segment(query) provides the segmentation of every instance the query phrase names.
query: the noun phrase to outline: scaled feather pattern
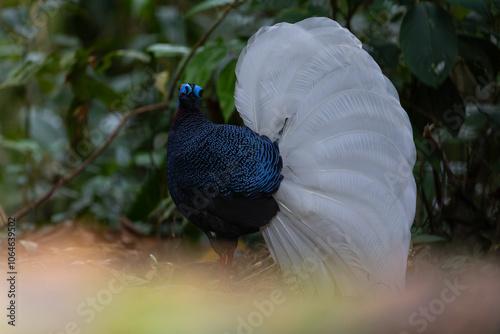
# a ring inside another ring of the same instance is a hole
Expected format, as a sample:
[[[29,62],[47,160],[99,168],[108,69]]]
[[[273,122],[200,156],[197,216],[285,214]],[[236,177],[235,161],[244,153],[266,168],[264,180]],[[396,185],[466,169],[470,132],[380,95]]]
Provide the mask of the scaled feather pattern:
[[[206,233],[215,249],[219,254],[225,251],[225,245],[219,245],[221,240],[236,245],[238,237],[244,234],[255,232],[262,226],[268,223],[278,210],[277,204],[272,196],[277,190],[282,179],[281,173],[282,163],[277,144],[264,137],[260,136],[247,127],[215,124],[208,120],[201,112],[198,106],[200,97],[192,93],[186,94],[181,92],[178,111],[175,116],[170,130],[167,151],[167,177],[170,195],[182,214]],[[182,88],[187,90],[188,84],[184,84]]]

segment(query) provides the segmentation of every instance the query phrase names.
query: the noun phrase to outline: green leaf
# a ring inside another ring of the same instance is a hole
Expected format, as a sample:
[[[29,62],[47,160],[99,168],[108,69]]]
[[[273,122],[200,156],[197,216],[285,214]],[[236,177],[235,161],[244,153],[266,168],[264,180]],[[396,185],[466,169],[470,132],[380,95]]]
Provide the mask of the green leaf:
[[[230,4],[234,1],[232,0],[208,0],[194,6],[186,13],[185,17],[187,18],[198,12],[208,9],[212,8],[226,5]]]
[[[133,158],[135,164],[139,166],[148,167],[149,167],[153,164],[158,165],[165,159],[166,153],[165,149],[161,150],[162,149],[151,152],[149,152],[141,151],[135,154]]]
[[[202,87],[204,87],[210,78],[213,72],[219,65],[226,55],[227,53],[226,47],[220,44],[216,44],[205,48],[191,59],[184,72],[182,78],[182,82],[187,82],[194,83]]]
[[[298,5],[298,1],[294,0],[293,1],[287,0],[253,0],[250,5],[255,8],[257,8],[260,10],[279,10],[287,8],[292,8],[297,6]],[[354,0],[359,2],[361,0]]]
[[[390,68],[394,70],[397,68],[398,64],[399,56],[401,52],[397,46],[394,43],[380,39],[374,39],[370,41],[369,46],[372,46],[368,50],[370,54],[375,60],[380,67],[385,68]]]
[[[216,90],[219,100],[219,102],[224,120],[227,123],[234,110],[235,106],[234,99],[234,94],[236,79],[235,69],[237,61],[238,60],[234,59],[229,62],[220,73],[216,83]]]
[[[29,136],[33,139],[46,151],[57,151],[57,147],[66,147],[67,143],[66,131],[65,131],[62,119],[49,109],[43,109],[34,105],[29,109]]]
[[[417,243],[430,243],[435,242],[446,241],[446,239],[442,237],[434,235],[426,234],[418,234],[412,238],[412,242]]]
[[[500,71],[500,48],[497,47],[488,39],[472,36],[461,35],[459,38],[459,57],[464,58],[471,73],[478,81],[480,86],[484,86],[488,82],[495,82],[494,78]],[[480,100],[487,100],[493,93],[489,87],[487,96],[481,95]]]
[[[465,19],[470,12],[470,10],[466,8],[458,6],[450,6],[449,11],[450,14],[454,17],[461,21]]]
[[[126,58],[140,61],[144,63],[149,63],[152,57],[146,53],[137,50],[125,49],[120,49],[108,53],[103,57],[102,62],[98,69],[95,71],[98,73],[103,72],[111,66],[113,58]]]
[[[0,146],[4,147],[4,148],[13,150],[18,152],[24,154],[31,152],[34,152],[41,151],[41,147],[40,147],[39,143],[34,140],[30,139],[26,139],[8,140],[0,137]]]
[[[80,49],[75,52],[74,56],[75,60],[72,62],[71,69],[67,77],[67,81],[71,83],[72,89],[76,97],[76,107],[83,101],[91,99],[97,99],[105,103],[109,107],[113,109],[120,109],[128,106],[123,106],[126,101],[115,91],[105,83],[98,80],[96,78],[89,66],[88,61],[91,54],[91,50]],[[68,66],[69,64],[64,65]]]
[[[142,11],[143,11],[145,7],[149,5],[149,1],[147,0],[132,0],[131,3],[131,11],[134,15],[139,16]]]
[[[158,44],[153,44],[147,48],[147,51],[153,53],[154,56],[158,58],[161,57],[165,57],[180,56],[187,55],[190,51],[191,49],[187,47],[182,45],[178,45],[162,43],[156,43]]]
[[[10,71],[5,81],[0,85],[0,89],[8,87],[13,87],[25,85],[43,66],[46,60],[46,54],[41,53],[37,52],[33,52],[28,54],[25,58],[23,62]]]
[[[164,150],[167,146],[168,136],[168,132],[161,132],[157,134],[156,134],[153,140],[153,148],[156,150]]]
[[[162,215],[161,218],[162,222],[164,220],[170,219],[171,220],[173,215],[174,215],[177,210],[177,208],[171,197],[170,196],[165,200],[161,202],[166,203],[163,207],[164,210]]]
[[[71,70],[75,65],[78,61],[77,56],[77,51],[68,51],[70,52],[63,53],[59,61],[59,66],[61,70],[66,72],[71,71]]]
[[[452,68],[456,60],[458,52],[458,42],[454,25],[451,16],[444,10],[434,3],[420,2],[409,10],[404,19],[401,26],[400,37],[400,45],[409,67],[416,76],[423,82],[428,85],[436,88],[445,80]]]
[[[165,164],[162,164],[161,168],[153,173],[151,175],[143,185],[137,194],[135,198],[130,206],[126,216],[133,221],[145,220],[150,212],[157,207],[158,204],[161,200],[161,189],[159,180],[161,180],[160,174],[165,172],[164,171]]]
[[[305,19],[311,16],[309,12],[307,10],[300,8],[290,8],[292,9],[284,10],[275,18],[275,22],[282,22],[295,23]]]
[[[487,0],[445,0],[448,2],[455,5],[475,11],[478,14],[485,18],[490,18],[491,14],[488,5]]]
[[[120,95],[105,83],[98,80],[95,77],[89,70],[88,61],[91,51],[83,49],[78,49],[74,55],[74,61],[66,60],[67,64],[63,65],[68,67],[71,63],[71,68],[67,77],[67,81],[71,83],[73,91],[77,99],[77,103],[91,99],[97,99],[105,103],[109,107],[116,109],[123,108],[123,102]]]
[[[0,59],[16,59],[20,58],[21,54],[20,50],[13,45],[11,44],[6,44],[4,45],[0,45]]]
[[[489,125],[492,127],[499,124],[500,118],[500,106],[497,110],[493,110],[486,113],[484,112],[474,112],[469,115],[465,120],[465,125],[469,127],[473,131],[478,132],[486,126]]]
[[[124,49],[120,49],[110,53],[114,56],[134,59],[145,63],[149,63],[151,59],[151,57],[147,54],[141,51],[136,50]]]
[[[117,93],[111,88],[104,83],[101,82],[82,73],[81,72],[79,78],[74,81],[74,89],[76,93],[77,91],[79,97],[84,100],[94,98],[99,100],[103,102],[108,106],[114,109],[119,109],[123,108],[121,96]]]

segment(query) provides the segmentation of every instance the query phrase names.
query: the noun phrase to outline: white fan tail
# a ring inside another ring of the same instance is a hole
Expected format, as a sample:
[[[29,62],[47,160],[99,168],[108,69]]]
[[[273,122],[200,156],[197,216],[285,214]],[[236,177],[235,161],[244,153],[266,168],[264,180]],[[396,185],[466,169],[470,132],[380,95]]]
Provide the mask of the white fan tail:
[[[411,227],[415,212],[416,189],[412,171],[416,155],[411,126],[406,112],[402,109],[396,90],[367,52],[363,50],[360,41],[337,23],[327,18],[310,18],[295,24],[284,23],[262,28],[252,37],[240,57],[236,68],[237,80],[235,102],[238,110],[246,125],[258,133],[278,142],[283,161],[283,181],[275,197],[281,210],[270,224],[263,228],[263,233],[273,257],[283,271],[287,281],[303,290],[306,294],[331,292],[342,295],[366,295],[385,288],[400,290],[404,288]]]

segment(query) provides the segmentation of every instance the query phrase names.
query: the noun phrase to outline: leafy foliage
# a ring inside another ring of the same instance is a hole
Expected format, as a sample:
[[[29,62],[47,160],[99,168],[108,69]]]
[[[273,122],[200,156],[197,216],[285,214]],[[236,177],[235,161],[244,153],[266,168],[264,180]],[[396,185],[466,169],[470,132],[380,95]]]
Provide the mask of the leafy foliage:
[[[497,250],[500,242],[499,205],[500,82],[500,2],[496,0],[461,0],[417,1],[404,0],[272,1],[254,0],[240,1],[188,63],[178,82],[174,78],[198,39],[217,21],[223,8],[233,1],[224,0],[188,1],[125,1],[119,6],[113,1],[30,1],[5,1],[0,11],[0,99],[3,106],[0,128],[0,178],[2,185],[0,202],[6,212],[13,212],[46,192],[53,184],[79,166],[114,130],[127,110],[161,101],[170,87],[176,87],[182,82],[194,82],[204,87],[204,112],[215,121],[242,124],[234,110],[234,92],[236,59],[251,35],[261,26],[281,22],[296,22],[310,16],[331,16],[357,36],[396,87],[413,126],[418,158],[414,171],[419,196],[413,237],[415,242],[463,241],[482,250]],[[171,101],[169,109],[140,115],[131,119],[106,150],[82,173],[28,217],[37,224],[59,221],[77,216],[88,216],[116,227],[122,214],[139,225],[149,224],[153,234],[192,234],[168,196],[165,174],[166,139],[177,101]]]
[[[229,122],[228,121],[235,107],[234,96],[233,98],[236,81],[235,69],[237,60],[231,60],[222,70],[219,75],[216,84],[216,89],[222,111],[222,114],[225,122]]]
[[[436,87],[440,85],[446,78],[451,70],[457,58],[458,46],[458,42],[454,25],[451,17],[444,9],[433,3],[421,2],[410,8],[403,21],[401,26],[400,39],[400,45],[409,67],[421,81],[431,86]]]

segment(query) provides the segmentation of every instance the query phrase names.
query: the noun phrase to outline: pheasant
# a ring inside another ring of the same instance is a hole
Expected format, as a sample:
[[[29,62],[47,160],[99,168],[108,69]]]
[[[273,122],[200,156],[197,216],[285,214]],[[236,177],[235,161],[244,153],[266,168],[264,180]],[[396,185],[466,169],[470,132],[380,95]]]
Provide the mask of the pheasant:
[[[220,256],[220,282],[227,281],[239,236],[261,230],[272,256],[281,268],[286,282],[307,294],[365,295],[383,288],[404,290],[411,226],[415,213],[416,189],[412,170],[416,155],[409,118],[400,104],[396,90],[362,46],[359,40],[333,20],[326,18],[310,18],[294,24],[282,23],[262,28],[251,38],[239,58],[236,69],[235,105],[246,127],[216,124],[207,119],[199,109],[203,89],[195,84],[181,84],[179,91],[179,104],[170,129],[167,150],[167,178],[170,195],[182,214],[207,235],[213,248]]]

